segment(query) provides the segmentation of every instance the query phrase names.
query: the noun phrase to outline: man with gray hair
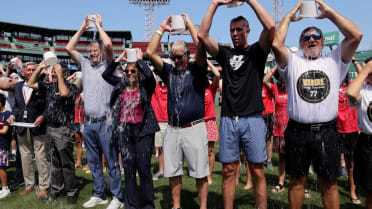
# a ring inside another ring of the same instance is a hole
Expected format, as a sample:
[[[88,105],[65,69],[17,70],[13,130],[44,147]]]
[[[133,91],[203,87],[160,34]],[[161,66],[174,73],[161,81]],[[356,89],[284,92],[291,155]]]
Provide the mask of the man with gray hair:
[[[112,42],[108,35],[102,29],[102,17],[97,13],[95,20],[95,24],[103,45],[99,41],[94,41],[90,44],[89,51],[89,59],[82,56],[75,48],[82,34],[89,29],[87,16],[79,29],[71,39],[67,45],[66,50],[75,63],[80,66],[83,74],[85,123],[84,121],[84,142],[86,147],[88,163],[90,169],[93,177],[94,187],[94,192],[90,200],[84,203],[83,207],[88,208],[96,206],[98,204],[107,204],[106,196],[104,192],[104,179],[102,163],[102,153],[104,154],[108,167],[110,187],[112,195],[112,200],[107,209],[114,209],[121,208],[125,205],[122,202],[122,186],[121,177],[118,160],[118,146],[111,140],[112,130],[111,124],[107,120],[107,115],[109,111],[109,106],[110,96],[114,88],[104,80],[101,75],[113,58]]]
[[[190,53],[186,43],[183,41],[178,41],[174,42],[171,50],[171,59],[174,61],[175,67],[163,61],[155,52],[158,47],[164,31],[171,32],[171,16],[164,20],[154,35],[147,49],[147,53],[156,70],[168,88],[168,101],[167,105],[168,115],[168,127],[165,133],[163,142],[164,158],[164,176],[169,178],[173,202],[173,208],[181,208],[180,201],[180,197],[182,184],[183,164],[183,158],[186,158],[189,168],[189,174],[196,179],[196,185],[200,200],[200,208],[207,209],[207,197],[208,191],[207,176],[209,175],[208,152],[208,143],[206,126],[204,120],[204,97],[207,78],[207,70],[206,53],[198,44],[197,31],[194,25],[191,21],[188,15],[184,14],[186,28],[189,30],[194,43],[197,46],[196,59],[195,63],[189,60]]]

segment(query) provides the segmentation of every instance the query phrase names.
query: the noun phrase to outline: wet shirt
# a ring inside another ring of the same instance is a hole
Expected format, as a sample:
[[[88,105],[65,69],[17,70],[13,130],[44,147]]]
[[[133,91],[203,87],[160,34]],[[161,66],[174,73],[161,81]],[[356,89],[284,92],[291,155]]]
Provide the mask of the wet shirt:
[[[158,122],[166,122],[168,121],[167,104],[167,87],[165,86],[160,86],[158,82],[156,85],[156,88],[152,96],[152,98],[151,103],[156,116]]]
[[[346,90],[347,86],[344,85],[340,87],[339,92],[339,93],[338,114],[336,120],[339,134],[340,133],[348,133],[357,132],[359,131],[357,119],[357,112],[355,108],[350,107],[347,99],[345,95]]]
[[[204,99],[205,89],[207,78],[207,65],[202,67],[197,66],[196,62],[190,62],[188,69],[182,72],[178,70],[171,65],[163,62],[163,68],[161,73],[159,74],[163,81],[168,87],[168,102],[167,106],[168,112],[168,122],[170,125],[177,126],[184,124],[189,123],[196,120],[203,119],[205,114],[204,105]]]
[[[79,61],[83,75],[82,80],[83,78],[83,85],[84,89],[83,93],[84,97],[84,105],[85,115],[96,118],[103,117],[108,113],[109,109],[110,96],[112,92],[114,87],[108,83],[102,78],[102,74],[105,70],[108,64],[106,60],[105,60],[97,65],[93,63],[88,59],[84,57],[79,53]]]
[[[9,117],[11,113],[7,110],[7,111],[0,113],[0,128],[1,130],[4,126],[8,126],[8,132],[5,134],[0,134],[0,150],[5,150],[9,151],[11,142],[11,128],[7,122],[6,121]]]
[[[348,71],[350,63],[343,63],[341,59],[341,44],[337,48],[325,56],[323,56],[315,60],[310,60],[288,52],[288,65],[284,69],[278,66],[279,73],[284,80],[285,81],[288,94],[288,112],[289,118],[301,123],[309,124],[310,123],[318,123],[327,122],[336,119],[338,107],[338,98],[339,88]]]
[[[360,131],[366,134],[371,135],[372,135],[372,85],[368,84],[364,86],[363,87],[360,92],[360,98],[357,104],[355,105],[350,105],[353,107],[357,109],[358,124]]]
[[[273,135],[275,136],[279,136],[283,137],[284,136],[284,132],[287,126],[289,118],[287,112],[287,108],[288,96],[287,92],[279,89],[277,85],[272,84],[271,86],[274,97],[275,104],[274,123]]]
[[[262,94],[263,78],[266,59],[269,51],[266,52],[262,50],[257,41],[256,43],[244,49],[233,49],[222,46],[219,46],[219,52],[216,58],[217,62],[222,66],[222,77],[223,81],[222,90],[222,103],[221,116],[245,116],[261,112],[265,109],[262,100]]]
[[[67,97],[61,97],[59,91],[57,83],[46,83],[42,81],[39,81],[38,84],[39,91],[43,91],[46,92],[46,109],[44,115],[46,122],[48,126],[57,127],[66,126],[70,128],[73,128],[74,119],[75,113],[74,115],[75,100],[77,93],[77,89],[75,85],[65,81],[66,86],[70,91],[70,95]]]
[[[129,91],[126,89],[124,89],[120,97],[121,108],[121,112],[120,121],[121,123],[125,122],[126,123],[136,124],[140,122],[141,122],[143,116],[143,112],[140,100],[140,89],[137,89],[133,91]]]

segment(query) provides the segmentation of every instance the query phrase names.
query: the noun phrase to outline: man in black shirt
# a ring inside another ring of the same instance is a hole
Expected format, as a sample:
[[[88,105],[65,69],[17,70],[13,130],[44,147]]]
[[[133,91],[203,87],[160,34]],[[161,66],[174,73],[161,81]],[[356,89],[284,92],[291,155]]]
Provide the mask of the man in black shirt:
[[[47,83],[42,81],[38,81],[41,73],[42,69],[46,67],[44,61],[42,61],[32,76],[28,83],[30,87],[41,92],[45,92],[46,96],[46,110],[44,114],[47,124],[47,133],[52,141],[53,151],[51,162],[52,161],[51,192],[52,198],[63,197],[65,192],[68,195],[68,204],[75,204],[77,191],[75,173],[75,169],[73,155],[73,146],[74,142],[73,137],[74,106],[75,98],[77,94],[77,90],[76,86],[66,81],[63,74],[63,70],[60,64],[56,64],[52,69],[49,76],[51,82]]]
[[[263,164],[267,159],[265,139],[265,127],[261,112],[264,110],[261,91],[264,71],[266,59],[270,49],[275,29],[275,24],[267,11],[259,4],[257,0],[250,0],[246,1],[254,11],[262,24],[263,28],[259,41],[249,46],[246,40],[250,31],[248,22],[244,17],[240,16],[231,20],[230,27],[230,33],[234,48],[232,49],[220,46],[209,36],[209,32],[211,25],[213,16],[218,6],[231,3],[231,0],[213,0],[203,20],[198,33],[199,40],[206,46],[207,50],[219,63],[222,67],[222,78],[223,82],[222,89],[223,93],[221,114],[220,137],[220,161],[223,162],[223,187],[224,209],[233,209],[235,190],[235,175],[240,158],[240,144],[242,144],[244,151],[249,162],[249,168],[254,179],[254,194],[257,208],[263,209],[267,208],[267,191],[263,168]]]

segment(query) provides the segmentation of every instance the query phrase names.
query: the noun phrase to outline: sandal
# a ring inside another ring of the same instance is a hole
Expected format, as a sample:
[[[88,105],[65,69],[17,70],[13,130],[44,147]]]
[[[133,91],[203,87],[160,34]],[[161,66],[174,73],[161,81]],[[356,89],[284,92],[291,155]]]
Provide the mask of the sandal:
[[[284,191],[284,185],[280,184],[277,185],[273,187],[272,188],[271,192],[274,193],[279,193],[283,191]]]
[[[311,198],[312,195],[311,194],[308,190],[305,190],[304,195],[305,198],[307,199]]]
[[[350,197],[350,200],[352,204],[359,205],[361,204],[361,202],[359,198],[354,198]]]

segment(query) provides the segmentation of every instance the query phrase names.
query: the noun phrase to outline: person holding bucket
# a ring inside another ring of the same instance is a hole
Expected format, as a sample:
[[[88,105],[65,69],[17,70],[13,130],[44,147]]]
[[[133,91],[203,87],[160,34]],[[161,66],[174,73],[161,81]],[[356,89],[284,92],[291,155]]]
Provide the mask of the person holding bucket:
[[[321,54],[325,41],[322,31],[314,26],[304,29],[299,38],[299,43],[303,53],[303,57],[290,52],[285,45],[285,41],[290,23],[298,21],[305,17],[309,17],[302,6],[305,2],[301,0],[296,5],[283,19],[276,31],[273,43],[273,49],[278,66],[278,70],[287,87],[288,95],[288,112],[289,120],[287,128],[284,134],[285,142],[285,160],[286,164],[285,171],[290,177],[288,193],[290,209],[298,209],[302,207],[304,196],[304,188],[307,178],[310,164],[312,164],[319,183],[324,207],[328,209],[332,208],[339,209],[339,197],[337,185],[337,179],[339,172],[341,149],[341,139],[337,131],[336,119],[338,110],[338,102],[339,88],[348,71],[351,60],[362,38],[362,32],[352,21],[344,17],[321,0],[315,1],[321,13],[313,12],[318,20],[326,18],[333,22],[345,37],[338,47],[325,56]],[[299,16],[295,15],[302,8]]]

